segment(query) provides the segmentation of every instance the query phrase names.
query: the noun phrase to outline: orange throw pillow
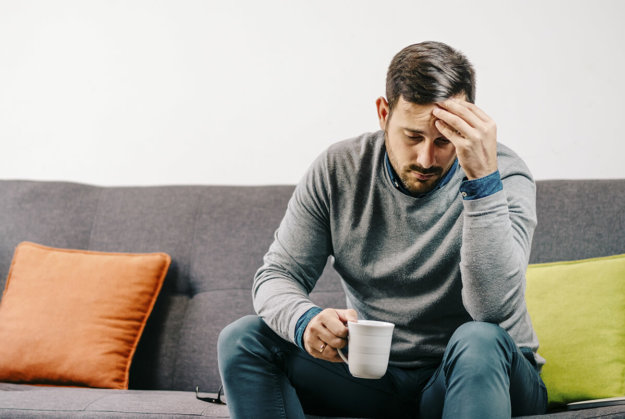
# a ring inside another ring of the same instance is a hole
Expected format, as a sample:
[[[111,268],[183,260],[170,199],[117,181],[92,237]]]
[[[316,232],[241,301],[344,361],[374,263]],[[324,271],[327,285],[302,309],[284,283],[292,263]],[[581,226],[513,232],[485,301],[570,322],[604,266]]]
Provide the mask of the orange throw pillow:
[[[162,285],[171,261],[170,256],[164,253],[137,254],[111,253],[51,248],[23,241],[16,249],[0,305],[0,381],[121,389],[128,389],[130,364],[145,325]]]

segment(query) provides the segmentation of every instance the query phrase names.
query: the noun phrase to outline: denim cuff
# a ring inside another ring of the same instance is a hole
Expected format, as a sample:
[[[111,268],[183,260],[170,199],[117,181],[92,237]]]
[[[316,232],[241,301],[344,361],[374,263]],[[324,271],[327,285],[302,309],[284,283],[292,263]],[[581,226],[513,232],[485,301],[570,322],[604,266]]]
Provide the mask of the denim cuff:
[[[464,200],[474,200],[486,197],[494,194],[502,190],[503,186],[500,175],[498,170],[493,173],[484,177],[472,180],[464,179],[460,186],[460,191]]]
[[[318,307],[312,307],[301,316],[298,320],[296,324],[295,337],[295,342],[301,349],[305,350],[303,340],[303,336],[306,328],[311,319],[321,312],[323,310]]]

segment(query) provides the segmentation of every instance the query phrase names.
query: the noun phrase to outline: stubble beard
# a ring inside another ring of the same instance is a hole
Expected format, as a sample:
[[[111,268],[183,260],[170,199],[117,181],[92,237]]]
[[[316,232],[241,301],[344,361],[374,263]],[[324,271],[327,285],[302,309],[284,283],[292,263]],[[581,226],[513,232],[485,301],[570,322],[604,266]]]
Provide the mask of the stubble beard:
[[[433,190],[442,178],[443,168],[438,166],[434,166],[429,168],[425,168],[415,163],[413,163],[403,166],[401,166],[389,144],[387,131],[385,129],[385,145],[389,160],[393,168],[399,177],[403,187],[412,194],[417,195],[423,195]],[[427,180],[418,180],[410,173],[415,171],[424,174],[433,174],[434,176]]]

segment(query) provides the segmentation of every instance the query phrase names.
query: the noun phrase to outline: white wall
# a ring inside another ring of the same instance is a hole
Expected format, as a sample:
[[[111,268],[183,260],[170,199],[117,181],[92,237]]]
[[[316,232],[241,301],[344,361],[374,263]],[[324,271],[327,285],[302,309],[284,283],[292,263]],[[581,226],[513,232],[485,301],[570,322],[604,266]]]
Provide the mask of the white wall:
[[[348,0],[136,1],[0,0],[0,178],[71,180],[106,185],[195,184],[268,184],[297,182],[316,155],[333,142],[377,129],[374,100],[384,93],[384,74],[393,55],[406,45],[424,40],[441,40],[465,52],[474,63],[478,74],[477,103],[498,122],[499,140],[514,148],[526,161],[537,178],[625,178],[624,154],[625,46],[625,1],[545,1],[364,1]]]

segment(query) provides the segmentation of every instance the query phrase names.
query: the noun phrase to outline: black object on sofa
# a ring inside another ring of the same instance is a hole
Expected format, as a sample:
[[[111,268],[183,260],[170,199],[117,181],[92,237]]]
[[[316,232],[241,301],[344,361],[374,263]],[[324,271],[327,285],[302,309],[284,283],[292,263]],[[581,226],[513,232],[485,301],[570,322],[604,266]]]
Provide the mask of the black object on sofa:
[[[0,182],[0,288],[4,286],[15,247],[24,240],[56,247],[121,252],[166,252],[172,256],[172,264],[153,312],[149,319],[131,368],[130,390],[115,390],[35,386],[0,382],[0,417],[228,417],[227,407],[196,400],[194,391],[197,385],[203,391],[215,393],[220,385],[216,353],[217,336],[224,326],[241,316],[252,313],[251,282],[286,208],[294,186],[197,186],[101,187],[75,183],[5,180]],[[537,195],[539,224],[534,237],[531,263],[569,260],[625,253],[625,179],[614,180],[539,181]],[[313,299],[322,306],[344,307],[345,301],[338,277],[329,264],[313,293]],[[625,405],[570,412],[552,413],[543,417],[625,417]]]

